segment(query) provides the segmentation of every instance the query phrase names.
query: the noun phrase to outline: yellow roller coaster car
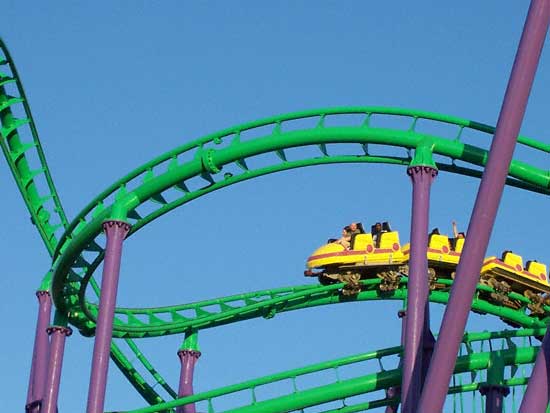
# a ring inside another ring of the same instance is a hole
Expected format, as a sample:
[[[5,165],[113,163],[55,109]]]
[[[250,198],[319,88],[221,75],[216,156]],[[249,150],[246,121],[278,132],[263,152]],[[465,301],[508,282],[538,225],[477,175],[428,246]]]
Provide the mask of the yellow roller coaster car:
[[[360,291],[359,279],[380,277],[383,281],[379,287],[383,290],[391,290],[398,287],[402,275],[408,273],[408,263],[410,251],[410,244],[401,246],[398,231],[389,231],[379,234],[378,243],[374,242],[371,234],[357,234],[352,241],[351,249],[347,249],[338,243],[329,243],[318,248],[307,260],[306,276],[317,276],[322,284],[337,282],[346,282],[343,293],[347,295],[356,294]],[[490,299],[512,307],[518,307],[521,303],[509,299],[508,294],[513,291],[523,295],[531,300],[529,307],[534,314],[543,314],[542,304],[550,304],[550,299],[542,295],[550,292],[550,286],[546,265],[535,261],[528,261],[524,268],[522,257],[506,250],[501,259],[493,256],[485,259],[480,274],[480,283],[492,286],[495,292],[490,294]],[[455,271],[460,259],[465,239],[450,239],[445,235],[434,234],[430,235],[427,253],[430,285],[431,289],[438,288],[435,279],[447,279],[454,278]]]
[[[382,278],[393,278],[393,285],[389,279],[387,289],[396,288],[399,281],[400,276],[395,270],[408,261],[408,255],[404,254],[399,241],[399,234],[395,231],[389,231],[380,234],[376,244],[371,233],[357,234],[352,241],[351,249],[347,249],[338,243],[329,243],[320,247],[308,258],[306,276],[318,276],[322,284],[339,281],[348,283],[343,292],[348,295],[357,293],[360,289],[357,283],[360,279],[378,276]],[[314,272],[313,269],[320,269],[322,272]]]

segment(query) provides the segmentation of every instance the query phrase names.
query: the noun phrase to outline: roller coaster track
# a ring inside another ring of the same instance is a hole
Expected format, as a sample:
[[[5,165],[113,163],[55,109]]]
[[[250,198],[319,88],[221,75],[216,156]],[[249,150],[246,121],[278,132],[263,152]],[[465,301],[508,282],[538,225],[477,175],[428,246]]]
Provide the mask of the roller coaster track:
[[[40,289],[50,289],[57,310],[68,314],[70,322],[85,335],[94,334],[97,306],[85,300],[88,283],[99,296],[93,274],[104,258],[101,224],[108,219],[127,220],[132,226],[130,236],[149,223],[180,206],[215,191],[243,181],[273,173],[302,167],[342,163],[378,163],[408,166],[414,156],[425,155],[424,162],[432,164],[435,155],[438,170],[479,178],[487,159],[488,148],[494,129],[488,125],[434,113],[394,108],[364,107],[321,109],[277,116],[229,128],[185,144],[154,159],[126,175],[97,196],[70,223],[66,217],[49,171],[25,94],[14,64],[4,44],[0,39],[0,145],[34,223],[52,258],[52,265],[41,285]],[[315,306],[354,301],[390,299],[403,301],[407,294],[405,276],[399,287],[391,293],[379,291],[379,280],[363,280],[364,290],[355,298],[345,298],[340,295],[341,284],[326,286],[301,286],[262,291],[177,306],[152,308],[117,308],[113,336],[127,340],[130,349],[153,377],[174,398],[176,394],[130,339],[160,336],[204,329],[257,317],[269,318],[279,313]],[[508,296],[522,305],[516,310],[486,300],[492,289],[480,284],[471,307],[474,311],[495,315],[510,323],[529,329],[497,333],[507,335],[508,348],[497,354],[509,365],[532,363],[537,348],[511,346],[508,338],[543,334],[545,321],[528,314],[529,299],[511,292]],[[322,403],[396,385],[399,381],[399,369],[393,369],[334,383],[324,387],[300,391],[276,399],[259,402],[252,398],[252,404],[238,408],[240,412],[292,410],[306,408],[305,391],[327,394]],[[212,399],[239,390],[254,390],[257,386],[274,380],[272,376],[165,403],[152,386],[141,376],[119,347],[113,344],[110,356],[136,389],[154,407],[133,411],[142,413],[169,409],[194,401],[208,401],[208,411],[214,411]],[[508,185],[543,194],[549,194],[550,172],[514,159],[509,170]],[[487,369],[496,352],[479,351],[458,358],[457,373]],[[394,348],[324,363],[334,368],[362,360],[398,355],[401,349]],[[526,137],[518,137],[519,144],[534,151],[550,153],[550,146]],[[394,402],[395,400],[382,399],[344,408],[338,412],[358,411]],[[431,302],[447,303],[448,289],[444,288],[430,293]],[[319,365],[277,375],[280,378],[297,377],[305,371],[318,371]],[[452,392],[473,391],[479,383],[454,386]],[[511,386],[524,384],[524,378],[511,377],[505,382]],[[453,132],[445,137],[437,135],[444,130]],[[475,146],[468,143],[473,137],[479,140]],[[438,280],[450,288],[451,280]]]
[[[346,399],[358,395],[387,389],[400,384],[400,369],[386,369],[383,364],[396,364],[402,348],[398,346],[321,363],[256,379],[141,409],[131,410],[126,413],[151,413],[171,409],[189,403],[198,403],[202,411],[212,413],[223,411],[227,412],[266,413],[286,411],[297,411],[315,405],[329,404],[326,410],[316,410],[322,412],[358,412],[395,403],[399,398],[382,397],[359,403]],[[461,350],[464,354],[458,358],[455,370],[454,384],[449,390],[449,394],[474,391],[487,382],[488,376],[484,370],[490,369],[495,357],[499,357],[502,362],[501,368],[512,366],[508,373],[502,377],[502,383],[512,387],[524,385],[527,380],[519,371],[518,366],[532,363],[539,348],[531,345],[531,336],[543,333],[544,329],[535,330],[531,329],[493,332],[472,333],[465,335]],[[374,361],[380,370],[376,373],[349,378],[345,371],[346,366],[367,364]],[[321,372],[328,373],[332,378],[332,382],[323,386],[309,387],[301,379]],[[281,394],[274,398],[262,398],[262,387],[278,383]],[[241,391],[243,396],[238,401],[249,400],[245,405],[231,406],[232,401],[225,400],[230,396]],[[471,373],[463,379],[469,383],[463,383],[461,373]],[[518,346],[514,340],[524,338],[523,343]],[[339,401],[337,406],[329,403]],[[492,351],[484,351],[487,346]],[[513,396],[511,403],[515,403]]]
[[[50,255],[54,253],[61,230],[68,228],[69,224],[53,182],[38,135],[37,129],[21,82],[16,67],[10,54],[2,39],[0,37],[0,145],[31,217],[31,221],[37,229]],[[111,349],[111,357],[138,392],[150,403],[164,401],[158,394],[135,369],[117,345],[113,343]],[[177,395],[158,374],[146,359],[140,354],[130,339],[126,343],[132,348],[144,366],[162,387],[172,396]],[[40,285],[39,290],[50,290],[51,272],[47,272]],[[91,282],[94,291],[99,297],[99,288],[92,277]],[[32,158],[39,160],[39,165],[33,165]]]
[[[407,280],[405,276],[399,288],[392,292],[380,291],[380,279],[361,280],[362,290],[356,297],[342,296],[341,291],[344,284],[340,283],[328,286],[308,285],[247,293],[182,305],[147,309],[133,309],[117,308],[113,331],[113,338],[141,338],[179,334],[189,331],[196,331],[259,317],[271,318],[280,313],[323,305],[360,301],[383,300],[404,300],[407,296]],[[482,313],[497,316],[509,323],[527,328],[545,328],[545,322],[528,314],[529,300],[523,296],[513,292],[508,294],[508,299],[519,301],[523,306],[517,310],[491,302],[488,298],[494,290],[488,286],[479,284],[476,298],[472,301],[472,310]],[[438,279],[437,283],[448,287],[431,292],[429,301],[446,305],[452,280]],[[74,323],[85,333],[93,326],[97,311],[97,306],[88,304],[87,318],[83,317],[80,320],[87,324]],[[550,313],[550,307],[544,306],[545,312]]]
[[[407,151],[411,149],[426,148],[434,154],[449,157],[449,163],[438,162],[437,167],[442,170],[473,176],[480,176],[480,170],[454,164],[457,160],[476,166],[484,166],[488,151],[459,141],[461,136],[471,129],[489,134],[490,128],[480,124],[439,115],[407,110],[376,108],[344,108],[306,112],[280,116],[228,129],[182,146],[159,157],[135,170],[99,195],[75,218],[61,238],[54,254],[52,293],[57,308],[74,314],[75,302],[85,312],[85,305],[79,298],[78,290],[85,289],[89,275],[103,259],[102,233],[101,224],[107,219],[126,219],[133,225],[129,237],[149,223],[172,210],[204,195],[239,182],[272,173],[300,167],[334,163],[369,162],[408,165],[412,159]],[[550,180],[548,171],[515,160],[511,163],[509,185],[547,194]],[[420,119],[455,125],[457,129],[456,138],[447,139],[417,132],[416,126]],[[410,119],[410,124],[405,130],[371,127],[376,114]],[[323,125],[329,116],[360,114],[365,120],[357,126],[328,127]],[[319,148],[319,155],[308,159],[289,160],[284,150],[305,146],[313,146]],[[405,157],[369,155],[368,144],[383,144],[403,149]],[[328,155],[328,144],[355,143],[362,153],[332,156]],[[276,163],[252,169],[248,165],[248,158],[272,152]],[[294,120],[315,119],[316,126],[310,129],[285,131],[285,126]],[[269,126],[270,134],[246,140],[242,138],[244,132]],[[549,152],[548,146],[523,137],[521,143],[538,151]],[[197,189],[190,189],[192,183],[197,185],[196,178],[203,181]],[[185,163],[178,159],[183,155],[193,158]],[[224,167],[233,171],[222,173]]]
[[[12,59],[1,38],[0,46],[3,56],[0,54],[0,68],[7,67],[12,74],[0,73],[0,143],[4,154],[28,209],[31,215],[31,220],[36,227],[48,251],[52,254],[58,242],[56,232],[68,226],[68,222],[48,168],[38,135],[37,130],[23,87]],[[37,182],[42,177],[46,183],[46,192],[41,196]],[[31,154],[38,158],[40,165],[33,166],[29,159]],[[27,137],[30,132],[30,141],[22,141],[23,137]],[[10,87],[12,95],[7,91]],[[18,118],[15,113],[20,113]]]

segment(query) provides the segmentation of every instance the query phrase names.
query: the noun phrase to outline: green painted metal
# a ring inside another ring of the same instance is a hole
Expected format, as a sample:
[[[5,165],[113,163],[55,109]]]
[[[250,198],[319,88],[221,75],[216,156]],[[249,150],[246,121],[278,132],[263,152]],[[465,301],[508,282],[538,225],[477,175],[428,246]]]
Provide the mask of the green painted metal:
[[[190,330],[197,331],[259,317],[270,318],[280,313],[324,305],[376,300],[405,300],[407,296],[407,278],[403,277],[400,287],[391,293],[379,290],[380,279],[362,280],[363,290],[356,297],[345,297],[340,294],[343,284],[335,284],[327,286],[308,285],[259,291],[175,306],[152,308],[117,308],[113,328],[113,337],[122,338],[140,338],[180,334]],[[498,305],[485,299],[494,291],[491,287],[479,284],[477,288],[477,296],[472,303],[472,309],[478,312],[493,315],[526,328],[545,328],[545,321],[527,314],[528,299],[516,293],[510,293],[509,297],[521,303],[522,307],[515,309]],[[84,309],[71,319],[72,324],[84,331],[92,329],[97,315],[97,305],[87,304]],[[453,280],[441,279],[436,282],[449,287],[444,289],[430,292],[430,301],[446,305]],[[544,307],[549,314],[550,307]]]
[[[195,330],[188,330],[185,334],[185,338],[181,346],[180,345],[180,350],[187,350],[200,351],[200,349],[198,345],[198,332]]]
[[[286,115],[232,128],[193,142],[169,152],[137,169],[103,193],[79,214],[62,237],[54,256],[53,297],[57,307],[79,315],[88,313],[87,304],[80,302],[88,279],[102,259],[102,251],[96,239],[101,232],[101,223],[115,214],[127,215],[133,226],[132,233],[164,214],[177,207],[208,193],[244,180],[279,171],[305,166],[344,162],[384,162],[405,165],[410,163],[410,157],[373,157],[367,153],[369,143],[383,144],[408,149],[420,147],[425,152],[427,147],[431,148],[433,153],[449,157],[450,164],[439,163],[438,168],[464,174],[464,166],[458,171],[453,165],[454,160],[459,160],[483,167],[487,154],[487,150],[462,143],[460,139],[465,129],[475,127],[479,130],[487,130],[478,124],[443,116],[414,111],[379,108],[344,108]],[[275,156],[276,163],[252,170],[246,166],[245,158],[266,153],[284,153],[285,149],[309,145],[325,145],[322,156],[298,161],[287,161],[285,157]],[[352,113],[365,115],[371,123],[342,127],[326,127],[319,123],[312,129],[285,131],[285,125],[297,119],[344,115]],[[549,180],[547,171],[514,160],[510,169],[511,183],[535,187],[540,191],[547,191]],[[449,139],[418,133],[415,129],[418,119],[427,119],[457,126],[457,138]],[[373,116],[381,115],[411,118],[411,127],[405,130],[371,127]],[[367,154],[331,157],[326,150],[326,145],[335,143],[355,143]],[[239,138],[244,131],[266,125],[274,125],[270,135],[243,141]],[[184,181],[200,176],[205,182],[204,187],[194,191],[188,191]],[[219,177],[225,165],[238,165],[243,172],[239,175],[226,174]],[[169,203],[162,195],[163,191],[179,191],[182,196]],[[152,212],[142,217],[138,207],[145,203],[158,207]],[[193,150],[193,160],[183,163],[178,163],[178,155]],[[81,255],[83,251],[96,252],[97,262],[87,262]],[[223,144],[225,138],[227,146],[215,150],[215,146]],[[126,185],[136,186],[132,191],[126,191]],[[542,145],[537,145],[537,150],[548,149]],[[75,303],[79,303],[80,310],[75,309]],[[532,140],[528,140],[527,144],[534,146]],[[70,282],[72,289],[65,288]],[[471,169],[470,174],[475,174],[475,169]],[[211,142],[214,147],[208,147]]]
[[[52,254],[58,242],[57,230],[68,226],[68,221],[59,198],[40,143],[37,130],[23,86],[20,80],[13,60],[2,39],[0,37],[0,145],[29,212],[33,223],[36,227],[48,251]],[[40,165],[32,165],[28,158],[31,152],[38,158]],[[21,106],[24,117],[16,118],[12,109],[19,109]],[[43,177],[46,186],[39,188],[37,183]],[[24,132],[30,136],[30,140],[26,142],[22,136]],[[8,94],[8,87],[10,92],[15,95]]]
[[[0,37],[0,146],[31,217],[31,221],[37,229],[48,251],[52,257],[58,242],[60,228],[68,229],[69,224],[49,170],[23,86],[12,58],[2,39]],[[133,367],[123,371],[130,382],[149,403],[157,403],[163,400]],[[129,361],[113,342],[111,356],[116,365],[132,367]],[[48,271],[40,283],[38,291],[46,291],[50,290],[52,272]],[[144,366],[160,385],[164,385],[164,381],[154,370],[147,368],[151,364],[147,362]],[[56,311],[57,325],[66,325],[65,315]],[[92,277],[90,281],[97,296],[99,297],[99,288]],[[32,162],[28,158],[32,155],[39,160],[40,165],[31,166]],[[24,113],[24,117],[19,119],[14,117],[13,110]],[[22,139],[30,134],[28,142]],[[7,93],[9,87],[14,96]],[[45,182],[41,187],[38,182]]]
[[[52,265],[40,285],[40,289],[51,289],[60,322],[68,313],[68,321],[86,335],[93,334],[98,307],[84,300],[87,284],[91,285],[97,296],[101,293],[92,276],[103,259],[103,248],[98,239],[104,219],[122,219],[132,223],[132,234],[171,210],[219,189],[267,174],[303,167],[341,163],[381,163],[405,166],[420,165],[472,177],[480,177],[487,158],[487,151],[494,128],[487,125],[439,114],[406,109],[373,107],[321,109],[277,116],[229,128],[183,145],[150,161],[119,180],[95,198],[69,223],[64,212],[45,159],[23,87],[10,54],[0,38],[0,145],[35,226],[52,258]],[[292,287],[251,293],[171,307],[140,309],[117,308],[114,336],[124,338],[129,348],[156,381],[172,398],[177,395],[130,339],[184,333],[189,334],[183,346],[197,347],[196,334],[199,330],[256,317],[270,318],[278,313],[316,306],[355,301],[391,299],[406,300],[407,292],[405,276],[400,287],[392,293],[381,293],[378,280],[364,280],[364,290],[354,299],[345,299],[338,293],[342,285]],[[477,340],[507,339],[543,335],[546,322],[527,314],[528,299],[512,292],[509,296],[523,305],[518,311],[500,306],[483,299],[493,290],[480,284],[472,304],[472,310],[494,315],[528,329],[465,336],[465,348],[468,354],[459,358],[456,371],[471,371],[475,379],[477,370],[490,369],[486,381],[499,381],[511,386],[525,384],[525,377],[501,378],[500,365],[531,363],[535,348],[527,347],[487,352],[472,350],[471,343]],[[309,406],[330,399],[385,388],[398,382],[399,370],[389,370],[293,394],[243,407],[240,412],[272,411]],[[148,403],[157,405],[153,411],[170,408],[197,400],[210,400],[216,394],[227,394],[227,387],[167,403],[139,373],[117,345],[113,344],[110,355],[123,373]],[[507,185],[549,195],[550,172],[516,160],[511,164]],[[318,147],[319,156],[290,160],[286,150],[308,146]],[[435,131],[439,125],[455,126],[456,134],[448,138],[426,134],[421,126],[429,122]],[[341,408],[339,412],[359,411],[385,405],[396,400],[374,400]],[[534,150],[550,153],[550,145],[519,136],[518,143]],[[268,153],[273,154],[273,162],[254,168],[248,167],[247,158]],[[330,155],[332,145],[355,144],[358,151],[345,155]],[[479,146],[468,145],[462,141],[472,131],[486,133],[487,140],[480,139]],[[385,145],[395,149],[394,156],[373,154],[369,144]],[[471,391],[482,382],[462,384],[460,376],[457,384],[449,393]],[[429,296],[432,302],[446,304],[449,291],[433,291]],[[252,390],[263,381],[268,382],[277,376],[228,387]],[[408,127],[402,127],[403,122],[395,122],[395,126],[377,127],[378,118],[397,121],[407,120]],[[204,186],[190,191],[187,182],[196,178],[203,179]],[[180,194],[168,203],[165,191]],[[302,120],[312,121],[312,127],[296,126]],[[152,212],[142,213],[140,206],[154,206]],[[219,306],[217,313],[204,308],[214,304]],[[91,261],[84,259],[83,252],[96,255]],[[341,126],[327,126],[329,119],[336,120]],[[184,316],[182,312],[192,309],[195,317]],[[358,122],[350,121],[347,115],[358,115]],[[439,280],[450,288],[451,280]],[[184,155],[193,159],[186,162],[181,161]],[[331,365],[335,369],[333,361],[315,367]],[[13,113],[25,113],[18,119]],[[38,159],[39,165],[33,165],[33,158]],[[309,371],[306,367],[293,373]],[[433,155],[440,155],[436,164]],[[171,321],[162,321],[168,315]]]
[[[432,157],[433,151],[433,147],[429,142],[426,144],[417,146],[414,152],[414,156],[410,164],[411,167],[418,166],[423,166],[432,168],[437,170],[437,166]]]
[[[233,409],[222,411],[236,413],[259,413],[291,411],[297,410],[383,389],[399,384],[401,373],[400,369],[382,370],[376,373],[345,380],[337,380],[332,384],[301,390],[297,390],[282,396],[267,400],[257,401],[252,396],[253,389],[268,384],[296,378],[303,375],[375,359],[398,355],[401,350],[400,346],[373,352],[339,359],[285,372],[206,392],[145,408],[128,411],[127,413],[152,413],[157,411],[171,409],[185,404],[207,401],[209,406],[213,406],[213,400],[227,395],[245,390],[251,391],[251,399],[249,404]],[[522,348],[516,347],[506,350],[473,353],[458,358],[455,370],[455,374],[473,371],[480,371],[491,367],[491,361],[497,358],[503,366],[518,365],[532,363],[539,348],[530,346]],[[479,389],[480,381],[452,387],[450,393],[469,392]],[[386,399],[360,404],[364,410],[389,404],[396,399]],[[503,381],[505,385],[512,386],[525,384],[525,379],[511,377]]]

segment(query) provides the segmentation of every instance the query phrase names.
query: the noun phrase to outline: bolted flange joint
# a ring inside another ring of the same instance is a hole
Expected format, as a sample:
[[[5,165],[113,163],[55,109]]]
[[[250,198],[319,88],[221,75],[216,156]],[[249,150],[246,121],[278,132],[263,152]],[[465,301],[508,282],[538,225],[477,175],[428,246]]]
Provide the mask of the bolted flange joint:
[[[177,355],[181,357],[181,356],[185,356],[188,355],[197,359],[201,356],[201,352],[199,351],[188,349],[182,349],[177,352]]]
[[[415,176],[424,174],[430,176],[432,177],[430,178],[434,178],[438,175],[438,170],[435,168],[429,166],[425,166],[420,165],[416,166],[411,166],[407,168],[407,174],[414,180]]]
[[[107,220],[102,223],[102,227],[104,231],[115,226],[119,228],[121,228],[127,232],[131,230],[131,225],[126,222],[117,220]]]
[[[215,151],[214,149],[209,149],[207,150],[202,152],[201,158],[201,162],[204,169],[208,172],[212,174],[216,174],[222,171],[221,170],[216,164],[215,164],[213,159],[213,155]]]

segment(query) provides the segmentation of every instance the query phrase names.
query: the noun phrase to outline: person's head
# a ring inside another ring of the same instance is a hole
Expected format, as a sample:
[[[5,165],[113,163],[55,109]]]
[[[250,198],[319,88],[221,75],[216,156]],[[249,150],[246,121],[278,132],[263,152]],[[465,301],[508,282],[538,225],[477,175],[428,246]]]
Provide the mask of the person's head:
[[[351,226],[345,226],[342,231],[343,234],[349,234],[351,232],[350,227]]]
[[[380,231],[382,230],[382,226],[380,222],[377,222],[375,225],[375,231],[379,232]]]
[[[457,238],[460,239],[464,239],[465,237],[465,233],[463,232],[459,232]]]
[[[356,231],[358,227],[356,222],[352,222],[349,226],[349,227],[351,231]]]

